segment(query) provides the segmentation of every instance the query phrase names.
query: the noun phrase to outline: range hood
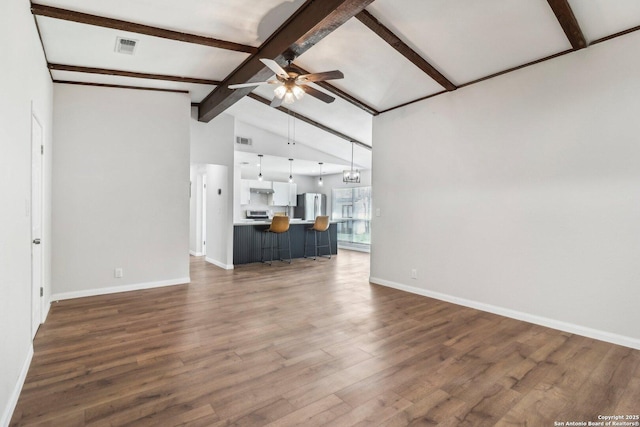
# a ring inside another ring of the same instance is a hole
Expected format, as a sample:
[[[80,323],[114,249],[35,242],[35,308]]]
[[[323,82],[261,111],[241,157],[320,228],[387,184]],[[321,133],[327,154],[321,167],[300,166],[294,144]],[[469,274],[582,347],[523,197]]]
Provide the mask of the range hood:
[[[263,194],[273,194],[274,192],[274,190],[270,188],[250,188],[250,192],[254,193]]]

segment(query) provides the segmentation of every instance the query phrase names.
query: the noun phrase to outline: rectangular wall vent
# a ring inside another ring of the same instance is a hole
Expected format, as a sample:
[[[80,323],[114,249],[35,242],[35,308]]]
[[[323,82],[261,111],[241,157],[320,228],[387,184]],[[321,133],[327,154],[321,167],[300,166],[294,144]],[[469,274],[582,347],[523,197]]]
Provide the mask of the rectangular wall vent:
[[[116,46],[115,51],[119,53],[133,55],[138,42],[137,40],[122,38],[117,36],[116,41]]]
[[[237,144],[246,145],[252,145],[252,141],[250,138],[240,137],[236,137],[236,140]]]

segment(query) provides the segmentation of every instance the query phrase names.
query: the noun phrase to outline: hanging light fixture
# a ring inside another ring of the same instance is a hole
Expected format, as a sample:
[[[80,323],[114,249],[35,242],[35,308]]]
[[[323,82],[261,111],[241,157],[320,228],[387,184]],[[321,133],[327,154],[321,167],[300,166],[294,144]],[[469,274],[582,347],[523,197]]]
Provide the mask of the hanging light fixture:
[[[261,167],[262,159],[263,155],[262,154],[258,154],[259,160],[259,169],[258,180],[261,181],[263,180],[263,176],[261,172]]]
[[[289,157],[290,168],[289,183],[293,183],[292,168],[292,163],[294,159],[290,158]]]
[[[321,186],[323,185],[322,172],[322,168],[323,162],[319,162],[320,170],[320,174],[318,182],[318,185]]]
[[[293,82],[287,82],[282,85],[277,87],[274,91],[274,94],[277,98],[282,99],[285,104],[291,104],[297,100],[301,100],[305,93],[303,89],[298,85]]]
[[[348,183],[360,183],[360,171],[356,169],[354,171],[353,165],[354,151],[354,144],[352,141],[351,166],[350,170],[344,170],[343,173],[343,182]]]

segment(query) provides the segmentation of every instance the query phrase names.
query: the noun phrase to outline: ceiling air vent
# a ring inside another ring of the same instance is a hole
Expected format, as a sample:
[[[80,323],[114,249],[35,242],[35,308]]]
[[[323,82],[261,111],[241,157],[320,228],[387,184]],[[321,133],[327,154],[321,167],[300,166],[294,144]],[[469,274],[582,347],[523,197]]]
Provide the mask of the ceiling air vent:
[[[236,137],[236,143],[242,145],[252,145],[252,141],[250,138],[240,137]]]
[[[130,39],[118,37],[116,39],[116,46],[115,51],[119,53],[133,55],[138,42],[137,40]]]

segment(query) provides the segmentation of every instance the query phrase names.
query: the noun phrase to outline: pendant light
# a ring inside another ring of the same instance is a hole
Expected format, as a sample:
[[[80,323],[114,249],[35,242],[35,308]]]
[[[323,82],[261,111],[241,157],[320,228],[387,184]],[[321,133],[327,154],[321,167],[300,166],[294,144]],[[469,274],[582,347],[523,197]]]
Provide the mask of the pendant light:
[[[323,185],[322,172],[322,168],[323,162],[319,162],[320,170],[320,174],[318,182],[318,185],[321,186]]]
[[[262,154],[258,154],[259,160],[259,169],[258,180],[261,181],[263,180],[263,176],[261,170],[262,159],[263,155]]]
[[[290,158],[289,157],[290,168],[289,183],[293,183],[292,168],[292,163],[294,159]]]
[[[348,183],[360,183],[360,174],[359,170],[353,168],[354,148],[354,142],[352,142],[351,165],[351,166],[350,170],[344,170],[343,173],[343,182]]]

